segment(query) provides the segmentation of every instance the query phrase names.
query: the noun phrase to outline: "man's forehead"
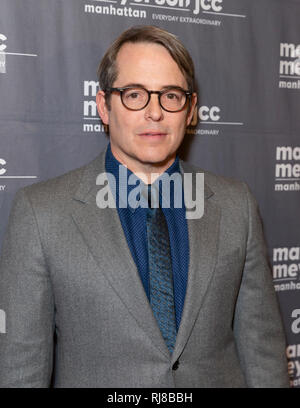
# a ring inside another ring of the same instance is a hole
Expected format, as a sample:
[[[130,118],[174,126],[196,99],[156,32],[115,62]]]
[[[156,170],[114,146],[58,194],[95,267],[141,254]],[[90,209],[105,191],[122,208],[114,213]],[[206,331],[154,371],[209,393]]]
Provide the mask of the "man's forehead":
[[[134,43],[128,42],[123,44],[118,53],[116,58],[117,78],[123,81],[122,86],[128,85],[131,83],[139,83],[146,87],[149,79],[151,80],[163,81],[158,85],[162,88],[170,85],[185,86],[186,81],[180,68],[167,49],[163,46],[156,43],[142,42]],[[136,77],[137,74],[139,78]]]
[[[161,58],[169,59],[171,63],[177,64],[170,53],[167,48],[160,44],[151,42],[135,42],[137,43],[129,42],[125,42],[120,48],[117,54],[116,60],[126,60],[129,56],[134,57],[137,61],[143,58],[147,58],[151,60],[155,59],[158,60]]]

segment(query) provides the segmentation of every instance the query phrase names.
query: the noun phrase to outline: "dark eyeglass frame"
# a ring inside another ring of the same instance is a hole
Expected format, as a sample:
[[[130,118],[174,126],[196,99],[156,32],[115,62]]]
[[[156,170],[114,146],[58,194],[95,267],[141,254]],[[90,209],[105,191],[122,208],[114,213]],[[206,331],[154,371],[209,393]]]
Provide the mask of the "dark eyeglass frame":
[[[124,107],[129,110],[134,111],[138,111],[142,110],[149,104],[151,97],[152,94],[157,94],[158,96],[159,104],[162,109],[168,112],[174,113],[182,111],[185,107],[188,100],[190,105],[191,101],[191,97],[193,93],[185,90],[181,87],[173,86],[168,87],[161,91],[148,90],[145,88],[141,86],[127,86],[125,87],[116,87],[108,88],[103,92],[106,92],[110,93],[115,91],[120,93],[121,101]],[[124,103],[123,98],[123,92],[128,89],[140,89],[146,91],[148,95],[148,99],[144,106],[138,109],[134,109],[130,108]],[[163,107],[161,103],[161,95],[173,89],[182,91],[185,95],[185,101],[183,105],[180,109],[173,111],[175,110],[169,110]]]

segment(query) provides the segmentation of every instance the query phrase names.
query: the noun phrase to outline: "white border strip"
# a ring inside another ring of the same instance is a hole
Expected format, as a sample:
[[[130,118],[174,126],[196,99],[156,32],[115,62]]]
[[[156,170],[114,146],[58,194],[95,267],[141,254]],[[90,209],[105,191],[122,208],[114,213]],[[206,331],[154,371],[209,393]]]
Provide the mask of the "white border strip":
[[[248,16],[244,15],[232,14],[226,13],[216,12],[202,11],[202,13],[209,14],[220,15],[227,16],[236,17],[245,18]]]
[[[202,124],[206,124],[223,125],[240,125],[240,126],[244,125],[244,123],[238,122],[222,122],[214,121],[216,122],[205,121],[201,121],[198,123]]]
[[[36,54],[30,54],[20,53],[4,52],[0,52],[0,54],[9,55],[25,56],[35,57],[39,56]]]
[[[9,178],[14,179],[33,178],[38,178],[38,176],[0,176],[0,179],[4,178],[8,179]]]
[[[300,76],[294,76],[284,75],[280,75],[280,78],[287,78],[296,79],[300,79]]]
[[[279,181],[300,181],[300,178],[277,178],[274,180]]]

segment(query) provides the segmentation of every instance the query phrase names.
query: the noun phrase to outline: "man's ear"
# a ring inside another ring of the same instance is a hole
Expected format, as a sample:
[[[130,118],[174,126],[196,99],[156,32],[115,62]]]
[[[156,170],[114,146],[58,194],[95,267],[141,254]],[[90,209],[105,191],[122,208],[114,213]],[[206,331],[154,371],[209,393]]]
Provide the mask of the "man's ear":
[[[97,108],[99,115],[104,125],[109,125],[109,112],[105,99],[105,95],[104,91],[101,90],[97,92],[96,99]]]
[[[191,101],[190,105],[189,110],[186,121],[186,125],[189,126],[192,120],[194,112],[197,102],[197,94],[194,92],[191,97]]]

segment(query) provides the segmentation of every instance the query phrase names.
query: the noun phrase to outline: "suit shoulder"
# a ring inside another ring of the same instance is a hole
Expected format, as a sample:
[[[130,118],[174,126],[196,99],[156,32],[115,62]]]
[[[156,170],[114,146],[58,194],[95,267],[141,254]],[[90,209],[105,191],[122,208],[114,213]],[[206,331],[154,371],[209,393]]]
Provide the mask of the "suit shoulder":
[[[84,171],[85,166],[71,170],[59,176],[43,181],[32,184],[21,189],[26,195],[33,198],[38,196],[49,195],[53,198],[55,196],[65,197],[70,196],[75,189],[78,181],[80,180],[81,176]]]
[[[233,193],[240,194],[245,194],[246,187],[246,183],[240,180],[233,178],[217,175],[213,173],[208,171],[204,171],[205,181],[216,194],[235,194]]]

